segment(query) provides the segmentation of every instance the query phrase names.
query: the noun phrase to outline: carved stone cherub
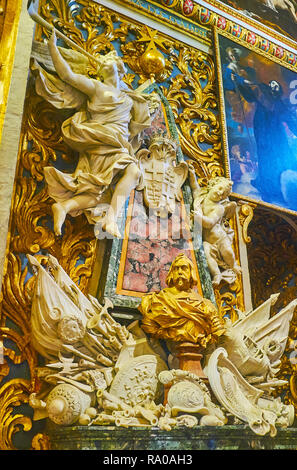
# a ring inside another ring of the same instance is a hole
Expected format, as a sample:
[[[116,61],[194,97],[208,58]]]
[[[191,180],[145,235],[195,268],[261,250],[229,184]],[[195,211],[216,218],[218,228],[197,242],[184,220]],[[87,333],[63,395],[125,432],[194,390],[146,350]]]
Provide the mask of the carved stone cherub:
[[[232,246],[233,236],[233,232],[226,222],[229,219],[234,215],[236,208],[236,203],[229,200],[228,197],[231,191],[232,183],[229,179],[222,177],[216,177],[211,179],[206,188],[201,188],[198,184],[193,166],[189,165],[189,180],[193,195],[193,211],[194,227],[202,227],[202,236],[204,249],[212,279],[213,285],[219,285],[223,278],[230,283],[234,282],[241,270],[236,261],[234,251]]]

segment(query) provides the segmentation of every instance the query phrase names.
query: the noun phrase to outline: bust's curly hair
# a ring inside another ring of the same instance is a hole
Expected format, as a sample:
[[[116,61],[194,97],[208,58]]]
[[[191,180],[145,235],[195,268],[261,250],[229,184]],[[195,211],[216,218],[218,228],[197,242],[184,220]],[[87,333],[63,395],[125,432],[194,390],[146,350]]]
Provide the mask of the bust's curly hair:
[[[173,269],[177,261],[182,260],[184,260],[190,267],[191,276],[190,281],[190,286],[191,288],[199,283],[198,282],[198,281],[193,262],[183,253],[179,253],[172,263],[170,268],[166,279],[166,283],[168,287],[173,287]]]

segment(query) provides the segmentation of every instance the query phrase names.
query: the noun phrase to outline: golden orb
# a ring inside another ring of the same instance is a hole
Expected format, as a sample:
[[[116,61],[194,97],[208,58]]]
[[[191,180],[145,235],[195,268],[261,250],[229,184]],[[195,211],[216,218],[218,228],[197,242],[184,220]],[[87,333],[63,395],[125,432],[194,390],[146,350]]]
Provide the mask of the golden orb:
[[[145,74],[150,75],[161,73],[164,69],[166,64],[165,58],[162,53],[158,51],[156,47],[152,48],[150,48],[146,50],[142,56],[140,58],[140,64]]]

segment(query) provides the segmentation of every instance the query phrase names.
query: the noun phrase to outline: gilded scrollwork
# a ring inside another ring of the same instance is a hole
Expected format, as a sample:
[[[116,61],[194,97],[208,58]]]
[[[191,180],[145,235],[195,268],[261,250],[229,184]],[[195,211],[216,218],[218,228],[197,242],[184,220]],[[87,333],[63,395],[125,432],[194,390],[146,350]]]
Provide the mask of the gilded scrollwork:
[[[32,440],[32,449],[30,450],[49,450],[50,448],[50,442],[49,437],[45,434],[39,433],[35,435]]]
[[[213,59],[200,51],[187,55],[190,52],[182,48],[179,52],[177,63],[181,70],[181,73],[177,75],[171,80],[171,84],[168,89],[163,89],[164,94],[168,100],[171,106],[178,126],[180,131],[179,134],[181,145],[183,152],[198,163],[200,176],[208,179],[213,176],[223,175],[223,169],[221,163],[221,152],[220,129],[218,118],[215,112],[217,105],[217,101],[215,93],[215,87],[214,66]],[[202,84],[203,79],[207,81],[207,85],[203,89]],[[201,144],[207,144],[209,147],[206,151]],[[193,69],[190,73],[190,67],[185,64],[189,64]]]
[[[21,262],[20,258],[12,253],[10,253],[7,258],[6,272],[2,288],[2,313],[0,330],[0,334],[4,344],[4,357],[8,357],[14,364],[20,364],[27,360],[31,374],[34,375],[34,370],[37,361],[36,354],[30,344],[30,327],[29,323],[30,313],[30,286],[33,280],[29,280],[25,285],[25,280],[27,273],[27,267],[22,272]],[[5,320],[8,319],[17,327],[15,329],[7,326]],[[5,346],[5,339],[9,339],[9,344],[15,344],[14,348]]]
[[[13,379],[0,388],[0,420],[1,424],[0,433],[0,446],[1,450],[14,450],[13,439],[14,435],[21,429],[28,431],[31,429],[32,425],[31,419],[23,415],[14,412],[14,408],[23,403],[28,403],[28,394],[30,391],[30,382],[22,379]]]
[[[21,164],[24,169],[28,171],[33,179],[39,182],[44,179],[43,168],[51,162],[56,161],[58,151],[64,161],[71,161],[71,156],[68,148],[64,143],[61,137],[61,117],[55,108],[35,94],[31,86],[28,91],[29,95],[26,104],[24,121],[27,122],[20,155]]]
[[[245,204],[240,205],[239,216],[239,221],[242,227],[242,235],[243,239],[246,244],[251,242],[251,238],[248,234],[248,228],[251,221],[253,217],[254,211],[255,206],[256,208],[256,204],[249,204],[245,203]]]
[[[20,16],[21,4],[21,0],[17,0],[14,2],[10,2],[7,0],[1,0],[0,5],[0,142],[2,137],[2,130],[7,103],[10,87],[10,83],[14,59],[14,52],[17,36],[17,29]]]

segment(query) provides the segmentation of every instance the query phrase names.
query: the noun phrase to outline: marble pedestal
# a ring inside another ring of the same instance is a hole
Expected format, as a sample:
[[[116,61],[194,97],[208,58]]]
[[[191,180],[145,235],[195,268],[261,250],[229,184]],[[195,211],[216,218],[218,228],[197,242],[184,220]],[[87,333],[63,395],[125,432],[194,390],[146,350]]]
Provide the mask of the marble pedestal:
[[[248,426],[242,425],[235,426],[229,425],[218,427],[204,426],[192,428],[179,428],[169,431],[163,431],[157,428],[120,428],[112,426],[86,426],[59,427],[51,423],[47,423],[46,433],[50,438],[51,450],[137,450],[145,450],[156,451],[165,450],[169,451],[174,450],[297,450],[297,428],[279,429],[276,437],[272,438],[268,436],[258,436],[253,433]]]

